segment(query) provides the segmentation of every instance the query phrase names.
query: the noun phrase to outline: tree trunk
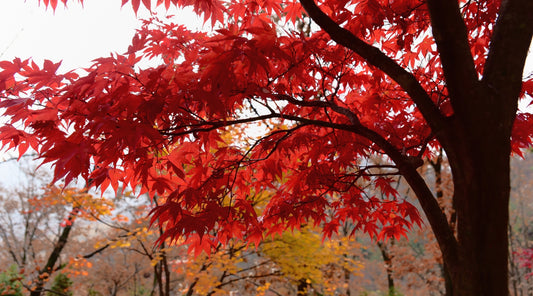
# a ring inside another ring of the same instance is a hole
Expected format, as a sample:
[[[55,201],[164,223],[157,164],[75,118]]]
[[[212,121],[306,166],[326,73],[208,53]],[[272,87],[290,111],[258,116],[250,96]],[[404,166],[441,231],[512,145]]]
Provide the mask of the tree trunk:
[[[305,278],[303,278],[299,280],[297,284],[297,295],[300,296],[304,296],[308,295],[309,284]]]
[[[471,100],[478,103],[475,112],[458,112],[449,118],[449,131],[438,136],[448,157],[453,176],[454,188],[453,204],[456,211],[456,235],[437,203],[435,198],[417,172],[403,163],[401,157],[391,153],[407,181],[414,190],[429,221],[443,255],[444,264],[448,270],[452,283],[454,296],[508,296],[508,212],[510,189],[510,169],[511,131],[516,112],[516,104],[509,103],[503,104],[504,100],[491,93],[490,88],[479,86],[468,93]]]
[[[458,265],[451,271],[454,284],[455,295],[493,295],[503,296],[508,295],[508,239],[507,234],[509,189],[508,174],[498,172],[508,172],[508,156],[506,160],[493,160],[492,168],[486,161],[486,166],[481,162],[477,168],[464,169],[472,177],[461,181],[457,180],[455,197],[458,201],[458,230],[459,260]]]
[[[34,286],[30,292],[30,296],[40,296],[44,292],[44,288],[47,279],[49,279],[51,275],[54,271],[54,267],[57,262],[58,261],[62,251],[66,244],[76,216],[80,208],[74,207],[71,211],[67,219],[68,222],[63,229],[61,233],[57,242],[55,243],[54,248],[48,258],[46,265],[39,271],[38,276],[36,282]]]
[[[457,217],[457,262],[445,262],[453,282],[454,296],[470,295],[503,296],[509,295],[508,286],[508,229],[509,217],[508,213],[510,190],[510,167],[511,131],[516,111],[516,106],[501,106],[502,99],[492,95],[488,88],[480,88],[476,92],[472,91],[471,95],[476,95],[479,100],[486,103],[474,114],[458,114],[454,123],[457,139],[447,148],[454,181],[454,201]]]
[[[345,296],[351,296],[350,281],[351,276],[351,272],[346,268],[343,268],[344,278],[346,286]]]
[[[385,264],[387,276],[388,290],[388,295],[392,296],[395,295],[395,288],[393,276],[392,256],[389,252],[388,248],[385,244],[381,242],[377,242],[377,244],[381,252],[382,257]],[[394,243],[394,239],[391,239],[391,247]]]

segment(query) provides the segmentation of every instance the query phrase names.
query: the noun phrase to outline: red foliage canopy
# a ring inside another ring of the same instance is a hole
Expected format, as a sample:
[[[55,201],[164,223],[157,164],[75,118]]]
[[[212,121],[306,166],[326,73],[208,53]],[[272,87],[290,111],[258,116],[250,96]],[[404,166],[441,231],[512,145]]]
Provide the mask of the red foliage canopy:
[[[237,238],[257,242],[265,235],[310,222],[324,225],[325,235],[331,235],[342,221],[353,221],[357,228],[377,237],[402,235],[412,224],[422,221],[414,206],[398,196],[390,183],[401,165],[418,166],[421,158],[430,157],[439,147],[433,129],[424,118],[431,115],[448,117],[453,114],[437,48],[430,29],[431,24],[427,5],[422,0],[318,1],[318,7],[310,0],[241,0],[157,0],[157,5],[191,6],[217,29],[211,33],[193,32],[168,20],[150,19],[139,29],[127,53],[96,59],[90,69],[57,74],[58,64],[46,60],[41,67],[30,60],[0,61],[0,106],[9,122],[0,129],[0,139],[4,146],[17,147],[22,155],[29,147],[38,152],[39,158],[55,166],[55,181],[64,178],[67,183],[81,176],[93,186],[118,188],[120,183],[165,197],[166,202],[153,210],[153,217],[166,231],[161,239],[187,237],[200,244]],[[476,72],[481,75],[500,1],[467,1],[460,4],[467,29]],[[347,32],[367,42],[352,43],[359,55],[344,46],[342,38],[334,41],[325,31],[298,29],[310,25],[301,3],[316,20],[325,14],[339,26],[333,26],[342,37]],[[513,139],[514,153],[531,144],[532,120],[530,113],[518,115]],[[533,79],[524,82],[524,92],[531,95]],[[130,2],[136,12],[141,0],[122,0],[123,4]],[[403,157],[404,163],[392,163],[388,157]],[[158,66],[138,66],[149,58]],[[58,0],[42,0],[55,9]],[[143,5],[151,10],[151,0],[142,0]]]

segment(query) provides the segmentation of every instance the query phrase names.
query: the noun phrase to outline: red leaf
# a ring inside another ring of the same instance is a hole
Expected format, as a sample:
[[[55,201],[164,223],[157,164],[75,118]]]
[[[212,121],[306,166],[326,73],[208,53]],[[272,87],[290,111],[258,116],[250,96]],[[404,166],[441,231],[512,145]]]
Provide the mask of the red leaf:
[[[134,9],[135,14],[137,14],[138,10],[139,9],[141,0],[131,0],[133,11]]]
[[[398,196],[398,192],[391,186],[391,182],[393,182],[393,180],[389,178],[377,177],[374,183],[377,188],[385,195],[383,196],[392,197],[396,197]]]
[[[150,11],[151,11],[151,0],[142,0],[143,3],[146,8]]]
[[[397,200],[396,181],[403,174],[425,201],[431,201],[431,177],[423,184],[423,168],[415,172],[410,164],[404,167],[404,154],[431,157],[440,151],[455,158],[444,171],[450,174],[463,171],[463,165],[479,164],[488,173],[495,159],[508,159],[504,148],[487,157],[495,147],[509,147],[508,131],[491,135],[492,128],[509,128],[514,119],[511,140],[512,152],[520,154],[532,145],[533,117],[530,113],[502,113],[490,99],[479,100],[488,93],[516,85],[504,75],[487,84],[468,80],[452,84],[443,68],[454,69],[444,51],[439,53],[430,32],[440,33],[437,39],[457,41],[457,37],[439,29],[424,1],[315,1],[326,16],[321,18],[344,29],[331,35],[310,23],[298,1],[157,0],[157,5],[190,7],[217,31],[197,33],[155,16],[143,22],[126,53],[97,58],[91,68],[65,74],[58,74],[60,64],[45,60],[41,68],[33,61],[0,62],[0,106],[4,125],[0,127],[0,140],[4,147],[18,149],[21,154],[31,147],[39,153],[39,159],[54,166],[54,180],[83,178],[103,187],[130,187],[151,195],[159,194],[165,203],[152,211],[153,219],[165,230],[159,242],[187,237],[193,253],[208,252],[213,244],[243,238],[258,244],[265,234],[282,233],[287,229],[298,229],[304,224],[322,226],[325,236],[333,236],[343,222],[353,222],[355,228],[377,238],[400,237],[413,225],[422,223],[415,206]],[[461,1],[461,14],[475,71],[484,74],[488,47],[502,1]],[[486,190],[487,196],[464,196],[462,216],[487,218],[481,208],[489,209],[495,201],[504,199]],[[432,225],[446,225],[445,216],[436,205],[430,212]],[[493,186],[479,179],[485,171],[475,171],[471,176],[472,185]],[[522,84],[522,94],[531,95],[532,86],[530,79]],[[41,0],[43,4],[55,9],[58,0]],[[132,9],[137,13],[141,5],[141,0],[131,0]],[[349,36],[351,46],[332,37]],[[477,147],[477,137],[486,137],[484,147]],[[488,116],[492,119],[478,124],[467,124]],[[142,0],[144,7],[151,9],[152,0]],[[458,237],[465,239],[478,236],[459,233]],[[510,175],[503,167],[501,180]],[[458,230],[478,228],[465,225]],[[474,192],[471,187],[457,192]],[[478,157],[476,149],[485,149]],[[460,182],[454,186],[470,186]]]
[[[526,94],[533,98],[533,78],[522,82],[522,85],[520,97],[523,97],[525,93]]]

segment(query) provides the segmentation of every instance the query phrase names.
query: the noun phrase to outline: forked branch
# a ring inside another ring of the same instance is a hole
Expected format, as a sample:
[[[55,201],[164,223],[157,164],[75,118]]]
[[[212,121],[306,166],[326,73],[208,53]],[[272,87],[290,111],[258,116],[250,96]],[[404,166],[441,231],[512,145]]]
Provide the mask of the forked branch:
[[[400,65],[377,48],[368,44],[347,30],[341,27],[327,15],[315,4],[314,0],[299,0],[306,12],[323,30],[329,34],[333,41],[350,49],[362,57],[370,64],[380,69],[390,77],[406,91],[415,103],[434,133],[440,133],[446,126],[446,119],[440,112],[427,93],[414,76],[403,68]]]

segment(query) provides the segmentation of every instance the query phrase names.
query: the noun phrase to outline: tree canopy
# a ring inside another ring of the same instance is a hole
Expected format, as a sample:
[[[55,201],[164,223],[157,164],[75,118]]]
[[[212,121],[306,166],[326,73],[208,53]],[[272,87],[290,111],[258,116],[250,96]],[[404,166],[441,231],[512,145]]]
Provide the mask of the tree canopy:
[[[531,145],[532,114],[518,111],[518,101],[533,94],[533,77],[522,77],[533,30],[533,1],[352,0],[294,1],[142,0],[148,10],[154,5],[190,7],[214,28],[212,32],[194,32],[172,23],[172,19],[152,17],[139,29],[128,51],[97,59],[88,70],[57,73],[59,63],[46,60],[42,66],[24,58],[0,62],[0,104],[8,123],[0,128],[0,139],[5,147],[16,147],[21,154],[31,147],[42,161],[54,165],[56,180],[84,179],[91,186],[117,189],[122,184],[166,199],[152,211],[153,222],[163,226],[162,241],[185,237],[194,247],[208,250],[218,242],[225,243],[235,238],[256,244],[266,236],[309,223],[323,226],[325,237],[333,235],[344,221],[350,221],[357,229],[379,238],[403,236],[412,224],[421,224],[420,214],[411,203],[399,197],[391,183],[401,175],[415,193],[440,246],[456,295],[506,295],[508,202],[509,194],[509,155]],[[457,223],[450,224],[422,175],[416,169],[427,159],[431,159],[442,148],[449,160],[454,182],[454,209],[457,213]],[[122,0],[138,11],[141,0]],[[58,0],[42,0],[45,5],[56,8]],[[369,185],[381,191],[383,195],[372,195]],[[140,64],[151,59],[157,66]],[[489,243],[492,250],[480,250]]]

